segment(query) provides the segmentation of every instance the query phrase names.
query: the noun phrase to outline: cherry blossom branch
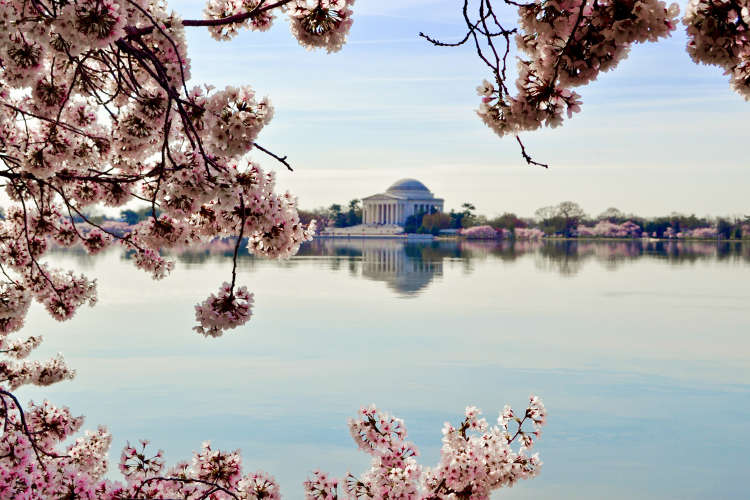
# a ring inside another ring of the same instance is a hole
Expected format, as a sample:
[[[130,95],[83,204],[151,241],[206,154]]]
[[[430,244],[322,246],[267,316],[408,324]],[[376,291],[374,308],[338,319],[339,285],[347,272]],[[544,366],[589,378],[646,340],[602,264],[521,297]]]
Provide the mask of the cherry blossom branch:
[[[40,456],[40,451],[37,446],[35,441],[32,436],[27,425],[23,409],[15,395],[1,388],[0,389],[0,399],[2,399],[5,410],[4,421],[4,430],[3,435],[5,435],[5,431],[8,420],[10,416],[7,407],[4,397],[5,396],[9,397],[13,401],[17,411],[18,411],[20,420],[22,425],[23,431],[29,440],[35,454],[36,458],[41,466],[43,463]]]
[[[244,198],[240,196],[240,214],[241,212],[240,230],[235,243],[234,247],[232,269],[232,279],[230,289],[230,298],[234,298],[234,289],[236,281],[236,277],[237,261],[239,250],[244,234],[246,218],[247,218],[245,209]]]
[[[517,134],[515,137],[519,145],[521,150],[521,154],[525,161],[530,165],[536,165],[545,168],[549,168],[548,164],[538,162],[533,159],[526,151],[525,147],[523,143]]]
[[[266,154],[272,157],[281,163],[286,166],[289,171],[294,171],[290,164],[286,161],[288,156],[281,157],[268,150],[260,145],[256,142],[253,142],[254,146]]]
[[[240,500],[240,497],[228,489],[213,482],[195,478],[184,478],[162,477],[151,477],[140,483],[136,490],[133,498],[138,499],[144,486],[146,486],[153,482],[158,482],[162,481],[167,482],[176,482],[184,484],[193,484],[195,483],[210,486],[216,491],[222,491],[236,500]],[[207,495],[204,495],[199,498],[207,498]]]
[[[517,28],[507,29],[503,27],[493,9],[491,0],[480,0],[479,7],[479,15],[476,21],[471,20],[468,12],[469,0],[463,0],[462,14],[467,30],[463,38],[456,42],[443,42],[420,32],[418,35],[437,47],[456,47],[464,45],[470,39],[474,40],[475,50],[478,56],[492,72],[495,80],[501,93],[510,94],[505,83],[506,78],[507,60],[510,53],[510,36],[517,33]],[[535,161],[527,152],[520,138],[516,136],[517,141],[521,150],[521,155],[527,164],[541,166],[548,169],[547,164]],[[502,55],[498,53],[493,40],[497,37],[502,37],[504,42],[504,49]],[[485,55],[478,35],[482,36],[494,59],[494,63]],[[493,33],[487,23],[487,19],[492,19],[499,31]],[[527,5],[503,0],[507,4],[521,6]],[[585,5],[585,0],[581,5]]]
[[[274,3],[263,6],[266,0],[262,0],[257,6],[249,11],[217,19],[182,20],[181,24],[186,27],[213,27],[229,25],[242,22],[262,14],[263,13],[288,4],[295,0],[280,0]],[[130,26],[124,28],[128,37],[136,37],[152,33],[154,30],[154,26],[149,26],[138,28]]]

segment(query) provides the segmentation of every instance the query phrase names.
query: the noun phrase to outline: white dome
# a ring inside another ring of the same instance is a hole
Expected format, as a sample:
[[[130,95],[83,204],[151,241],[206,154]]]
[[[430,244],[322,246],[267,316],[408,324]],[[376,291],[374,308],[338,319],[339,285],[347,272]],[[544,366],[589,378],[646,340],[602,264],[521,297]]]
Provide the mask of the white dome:
[[[387,189],[387,192],[403,192],[405,191],[416,194],[418,192],[431,195],[429,189],[422,183],[416,179],[412,179],[406,178],[407,179],[402,179],[396,182]]]

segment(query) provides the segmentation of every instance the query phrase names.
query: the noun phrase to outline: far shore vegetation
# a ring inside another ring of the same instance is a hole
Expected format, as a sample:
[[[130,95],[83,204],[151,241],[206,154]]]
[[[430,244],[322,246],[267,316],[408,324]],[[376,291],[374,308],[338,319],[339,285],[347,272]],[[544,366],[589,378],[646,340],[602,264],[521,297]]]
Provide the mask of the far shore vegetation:
[[[407,218],[404,227],[405,233],[430,234],[437,236],[459,236],[479,239],[504,238],[533,239],[543,237],[572,238],[638,238],[645,237],[663,239],[697,239],[750,240],[750,215],[738,215],[717,217],[689,215],[674,212],[670,214],[656,217],[646,217],[626,213],[613,207],[595,216],[587,214],[579,204],[566,200],[556,205],[539,208],[532,217],[521,217],[509,211],[492,217],[476,213],[476,207],[468,202],[462,204],[459,209],[452,209],[448,212],[423,212]],[[306,224],[315,219],[317,223],[319,232],[326,228],[346,228],[362,224],[362,211],[360,199],[353,199],[346,205],[336,204],[311,210],[299,209],[300,222]],[[153,216],[151,207],[121,210],[119,218],[92,213],[86,215],[89,221],[118,233],[128,233],[131,227]],[[76,224],[86,225],[82,217],[78,216],[72,218]],[[0,210],[0,218],[4,218],[4,213]],[[161,214],[157,208],[157,217]]]
[[[492,217],[476,213],[476,207],[471,203],[463,203],[460,208],[441,213],[425,212],[406,218],[404,232],[435,235],[460,234],[469,236],[473,233],[483,234],[479,231],[465,231],[471,228],[488,227],[493,229],[499,237],[516,237],[518,232],[526,237],[535,234],[548,237],[577,238],[591,237],[595,238],[650,237],[654,238],[721,239],[731,240],[750,239],[750,215],[740,215],[716,217],[689,215],[674,212],[665,216],[647,217],[626,213],[613,207],[595,216],[587,214],[581,206],[574,202],[566,201],[556,205],[539,208],[533,217],[521,217],[509,211]],[[319,230],[326,227],[344,228],[362,224],[361,200],[355,199],[345,205],[333,204],[329,207],[310,210],[299,210],[300,218],[305,223],[314,219],[318,221]]]

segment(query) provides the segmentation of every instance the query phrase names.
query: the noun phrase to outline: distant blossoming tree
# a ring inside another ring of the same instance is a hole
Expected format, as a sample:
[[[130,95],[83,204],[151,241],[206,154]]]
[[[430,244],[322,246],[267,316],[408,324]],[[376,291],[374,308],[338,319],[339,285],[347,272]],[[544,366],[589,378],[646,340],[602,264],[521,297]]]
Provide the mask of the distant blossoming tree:
[[[517,240],[539,240],[544,237],[544,232],[537,228],[522,228],[518,227],[514,229],[514,235]]]
[[[469,239],[495,239],[502,238],[503,234],[499,233],[495,229],[488,225],[483,225],[481,226],[476,226],[464,229],[461,230],[460,234],[465,237]]]
[[[642,230],[638,225],[631,221],[626,221],[621,224],[613,223],[605,220],[598,222],[594,227],[582,226],[578,226],[575,231],[578,237],[599,237],[622,238],[627,237],[636,238],[641,236]]]

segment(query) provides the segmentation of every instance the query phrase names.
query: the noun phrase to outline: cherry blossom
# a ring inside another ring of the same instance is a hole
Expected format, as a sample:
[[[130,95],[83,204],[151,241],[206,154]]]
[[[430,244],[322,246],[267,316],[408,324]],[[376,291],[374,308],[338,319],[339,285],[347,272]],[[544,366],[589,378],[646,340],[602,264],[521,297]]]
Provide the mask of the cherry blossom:
[[[3,279],[0,283],[0,327],[5,333],[20,329],[31,299],[41,302],[56,319],[70,319],[81,305],[96,303],[96,280],[49,266],[43,261],[50,244],[69,246],[79,244],[93,255],[116,244],[132,254],[134,264],[159,280],[169,274],[175,265],[162,256],[163,249],[203,244],[216,237],[234,237],[237,247],[247,242],[249,252],[274,259],[292,256],[302,242],[311,239],[315,226],[300,224],[294,195],[275,192],[275,174],[261,170],[249,155],[257,153],[268,155],[290,169],[287,160],[255,142],[274,116],[269,98],[257,96],[249,84],[216,89],[209,85],[188,87],[191,65],[185,39],[185,28],[204,25],[219,39],[229,38],[240,28],[265,31],[278,13],[285,13],[306,47],[340,48],[351,25],[351,1],[326,1],[310,4],[289,0],[208,1],[205,20],[183,20],[163,3],[138,0],[76,0],[71,2],[3,0],[0,23],[0,175],[11,203],[0,223],[0,254]],[[200,333],[211,335],[241,325],[250,318],[251,295],[243,288],[235,288],[236,250],[230,289],[199,304],[198,319],[207,321]],[[153,217],[132,229],[93,222],[85,210],[100,205],[121,207],[136,201],[151,207]]]
[[[512,134],[545,126],[556,127],[562,123],[564,113],[569,118],[581,109],[580,95],[569,88],[587,84],[596,79],[600,72],[611,70],[627,55],[632,44],[658,40],[669,35],[676,28],[678,9],[676,4],[667,7],[663,1],[643,0],[633,3],[627,8],[619,1],[568,0],[562,1],[538,0],[518,7],[519,29],[515,36],[516,45],[520,53],[516,86],[518,93],[513,97],[502,81],[495,85],[485,81],[478,90],[482,100],[478,113],[483,121],[499,135]]]
[[[493,227],[486,225],[481,226],[476,226],[464,229],[461,230],[460,234],[468,239],[496,239],[502,237],[502,233],[498,234],[498,233]]]
[[[273,477],[262,471],[244,472],[240,450],[223,451],[205,441],[189,460],[167,467],[162,450],[152,451],[149,440],[141,440],[134,446],[129,443],[122,450],[117,467],[124,480],[115,481],[108,478],[108,452],[113,438],[105,427],[82,432],[83,418],[46,400],[39,404],[31,402],[24,407],[12,391],[25,384],[46,385],[74,377],[60,356],[43,362],[23,360],[42,342],[40,336],[23,340],[8,340],[8,333],[0,333],[0,498],[77,498],[103,500],[120,500],[126,498],[154,498],[281,499],[279,487]],[[358,417],[348,421],[350,433],[357,447],[372,457],[371,467],[360,476],[350,474],[339,480],[317,469],[302,485],[307,499],[338,499],[340,486],[347,497],[420,499],[435,498],[488,498],[490,491],[539,474],[541,460],[530,452],[546,420],[546,411],[540,399],[532,395],[521,419],[506,405],[494,426],[489,426],[477,407],[466,407],[464,420],[457,427],[446,423],[443,429],[443,445],[439,464],[431,468],[418,464],[418,448],[409,441],[404,421],[371,405],[360,409]],[[222,288],[225,294],[230,287],[225,283]]]
[[[76,498],[111,500],[127,498],[156,498],[281,499],[279,488],[273,477],[261,471],[244,473],[240,451],[220,451],[205,441],[190,460],[166,467],[162,450],[152,451],[148,440],[142,440],[135,446],[125,445],[117,465],[124,481],[106,479],[109,465],[107,457],[112,437],[105,427],[79,434],[84,421],[83,417],[75,417],[67,407],[58,407],[47,401],[22,407],[16,396],[0,384],[0,415],[4,436],[0,443],[0,494],[4,498],[60,498],[70,494]],[[374,405],[360,409],[359,418],[349,420],[350,432],[356,444],[372,457],[371,467],[360,476],[350,474],[339,480],[317,469],[302,485],[307,499],[338,499],[340,485],[346,497],[379,499],[488,498],[491,491],[537,475],[542,465],[538,455],[530,453],[546,420],[546,410],[538,397],[532,395],[522,416],[517,418],[509,405],[500,413],[496,425],[490,426],[476,407],[466,407],[464,420],[457,426],[444,424],[440,462],[434,467],[424,467],[417,462],[418,450],[408,439],[403,420],[377,410]]]
[[[642,229],[638,225],[631,221],[627,221],[620,224],[616,224],[605,220],[598,222],[594,227],[578,226],[575,231],[578,237],[605,237],[616,238],[629,237],[636,238],[641,236]]]
[[[199,324],[194,329],[205,336],[214,337],[221,336],[224,330],[233,328],[246,322],[251,317],[251,308],[253,301],[253,294],[249,294],[245,286],[233,290],[230,284],[225,282],[220,289],[218,295],[213,294],[203,303],[196,306],[196,319]]]
[[[300,44],[310,50],[316,48],[325,48],[329,53],[341,50],[353,21],[351,16],[353,12],[351,8],[355,0],[295,0],[289,12],[291,31]]]
[[[750,2],[746,0],[733,1],[719,0],[690,0],[683,20],[688,36],[687,50],[694,62],[719,66],[730,76],[730,86],[747,100],[750,100]]]
[[[516,227],[514,230],[515,239],[520,240],[538,240],[544,237],[544,232],[537,228],[524,228]]]
[[[476,87],[480,100],[477,112],[481,120],[499,136],[514,135],[523,158],[530,165],[549,166],[533,159],[526,149],[518,134],[545,126],[556,127],[581,109],[582,99],[575,89],[594,81],[604,72],[614,69],[627,55],[634,44],[660,41],[677,29],[679,9],[678,4],[655,0],[532,0],[525,2],[506,0],[465,0],[459,3],[460,15],[465,25],[465,36],[455,41],[443,41],[423,33],[419,34],[434,46],[447,47],[471,45],[492,75]],[[687,51],[696,63],[718,65],[729,75],[731,89],[750,100],[750,2],[746,0],[690,0],[682,21],[688,37]],[[508,75],[514,58],[517,66],[516,76]],[[508,9],[515,9],[518,15],[516,23],[508,13]]]

